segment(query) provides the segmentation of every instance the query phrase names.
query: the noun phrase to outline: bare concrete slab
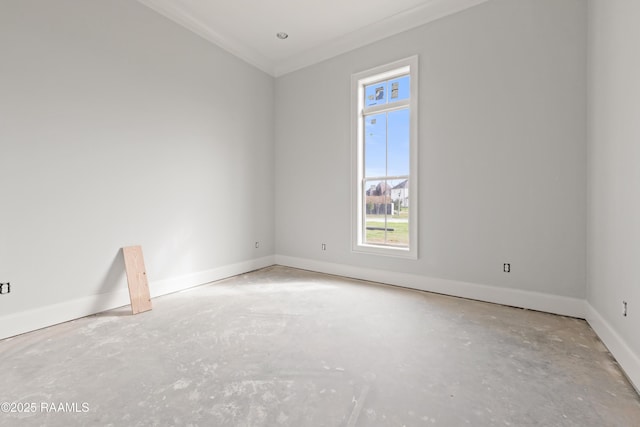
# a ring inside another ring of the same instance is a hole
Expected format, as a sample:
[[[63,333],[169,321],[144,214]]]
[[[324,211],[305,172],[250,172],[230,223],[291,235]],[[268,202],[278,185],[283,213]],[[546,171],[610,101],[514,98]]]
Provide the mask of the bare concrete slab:
[[[585,321],[525,310],[349,280],[282,267],[274,267],[154,300],[154,310],[132,317],[126,307],[9,339],[0,342],[0,402],[9,402],[16,412],[0,412],[0,426],[65,426],[88,425],[121,426],[498,426],[640,426],[640,399],[615,362]]]

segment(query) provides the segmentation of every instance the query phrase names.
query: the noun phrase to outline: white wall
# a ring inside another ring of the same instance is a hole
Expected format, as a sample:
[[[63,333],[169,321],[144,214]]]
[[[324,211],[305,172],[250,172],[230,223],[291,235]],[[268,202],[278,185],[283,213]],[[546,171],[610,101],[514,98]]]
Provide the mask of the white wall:
[[[590,307],[588,319],[640,391],[640,334],[638,330],[640,323],[640,194],[638,187],[640,180],[640,49],[640,2],[624,0],[591,0],[589,27],[589,88],[588,203],[588,300]],[[628,301],[628,317],[622,317],[622,301]]]
[[[557,303],[574,305],[566,314],[581,315],[585,295],[586,165],[586,3],[580,0],[495,0],[276,79],[276,249],[278,262],[358,276],[370,267],[377,270],[368,277],[428,289],[525,306],[532,295],[570,297]],[[350,249],[350,74],[415,54],[420,56],[419,150],[420,175],[419,261],[413,261],[352,253]],[[502,273],[504,262],[511,262],[512,274]],[[327,251],[321,252],[321,242],[327,243]],[[488,293],[503,293],[504,299]]]
[[[273,79],[135,1],[33,0],[5,0],[0,5],[0,282],[11,281],[12,294],[0,296],[0,338],[21,331],[20,321],[32,328],[65,319],[54,314],[63,311],[83,315],[78,306],[96,305],[83,311],[96,311],[127,299],[119,247],[141,243],[153,294],[169,291],[208,281],[222,274],[272,263],[274,248],[273,161]],[[116,295],[109,301],[95,295]],[[261,240],[261,249],[254,249],[254,241]]]

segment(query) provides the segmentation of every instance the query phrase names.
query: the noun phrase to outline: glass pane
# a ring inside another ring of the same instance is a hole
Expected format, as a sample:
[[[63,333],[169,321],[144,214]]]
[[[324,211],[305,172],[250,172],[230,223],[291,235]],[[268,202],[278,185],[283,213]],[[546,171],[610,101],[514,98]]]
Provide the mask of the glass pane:
[[[365,107],[384,104],[387,102],[387,82],[382,82],[366,86],[365,87]]]
[[[364,149],[365,167],[365,177],[380,177],[386,175],[386,152],[387,122],[386,113],[371,115],[365,117],[365,133],[364,137],[365,145]]]
[[[388,180],[390,191],[390,198],[393,205],[393,214],[387,218],[387,244],[397,246],[409,246],[409,180],[407,179]]]
[[[365,198],[364,202],[365,222],[364,239],[366,244],[385,244],[387,231],[387,216],[391,214],[390,193],[391,187],[384,181],[365,180]]]
[[[387,176],[409,175],[410,153],[409,135],[410,127],[409,128],[410,118],[409,109],[393,111],[388,113],[387,160]]]
[[[388,84],[389,96],[389,102],[393,102],[401,100],[408,99],[410,92],[410,76],[405,76],[395,79],[389,80]]]

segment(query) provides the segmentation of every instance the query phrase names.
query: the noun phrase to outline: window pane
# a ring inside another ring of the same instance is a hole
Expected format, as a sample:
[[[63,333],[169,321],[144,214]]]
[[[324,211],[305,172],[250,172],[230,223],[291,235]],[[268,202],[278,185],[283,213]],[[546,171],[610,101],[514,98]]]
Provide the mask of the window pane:
[[[369,244],[403,247],[408,247],[409,243],[409,179],[398,179],[394,180],[364,180],[364,210],[365,216],[363,237],[364,243]]]
[[[409,175],[410,142],[409,133],[410,114],[409,109],[393,111],[388,113],[387,160],[388,176]]]
[[[389,102],[393,102],[401,100],[408,99],[410,92],[410,76],[405,76],[400,78],[389,80],[388,84],[389,96]]]
[[[391,214],[392,209],[390,195],[391,187],[384,181],[379,181],[365,180],[365,204],[364,208],[365,216],[365,222],[364,239],[366,244],[385,244],[387,232],[387,216]]]
[[[390,198],[393,205],[393,214],[387,220],[387,228],[394,231],[387,231],[387,244],[397,246],[409,246],[409,222],[410,218],[409,213],[409,179],[388,180],[390,188]]]
[[[387,102],[387,90],[388,82],[381,82],[371,85],[365,86],[365,106],[367,107],[384,104]]]
[[[380,177],[386,175],[386,153],[387,123],[386,112],[380,114],[370,115],[365,117],[365,133],[364,137],[365,145],[364,149],[365,157],[365,177]]]

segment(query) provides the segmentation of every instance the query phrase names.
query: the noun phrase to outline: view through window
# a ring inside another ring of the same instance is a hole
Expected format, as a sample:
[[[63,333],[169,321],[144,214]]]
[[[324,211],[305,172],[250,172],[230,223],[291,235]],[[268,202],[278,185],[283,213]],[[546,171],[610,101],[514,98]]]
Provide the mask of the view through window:
[[[411,62],[417,65],[417,60],[413,57],[408,66],[396,63],[397,68],[374,70],[354,76],[357,101],[356,133],[357,171],[357,229],[356,238],[358,248],[380,248],[410,250],[415,247],[413,230],[415,195],[411,191],[415,166],[412,156],[416,148],[411,146],[416,136],[411,134],[415,131],[414,115],[412,111],[415,107],[412,74]]]

